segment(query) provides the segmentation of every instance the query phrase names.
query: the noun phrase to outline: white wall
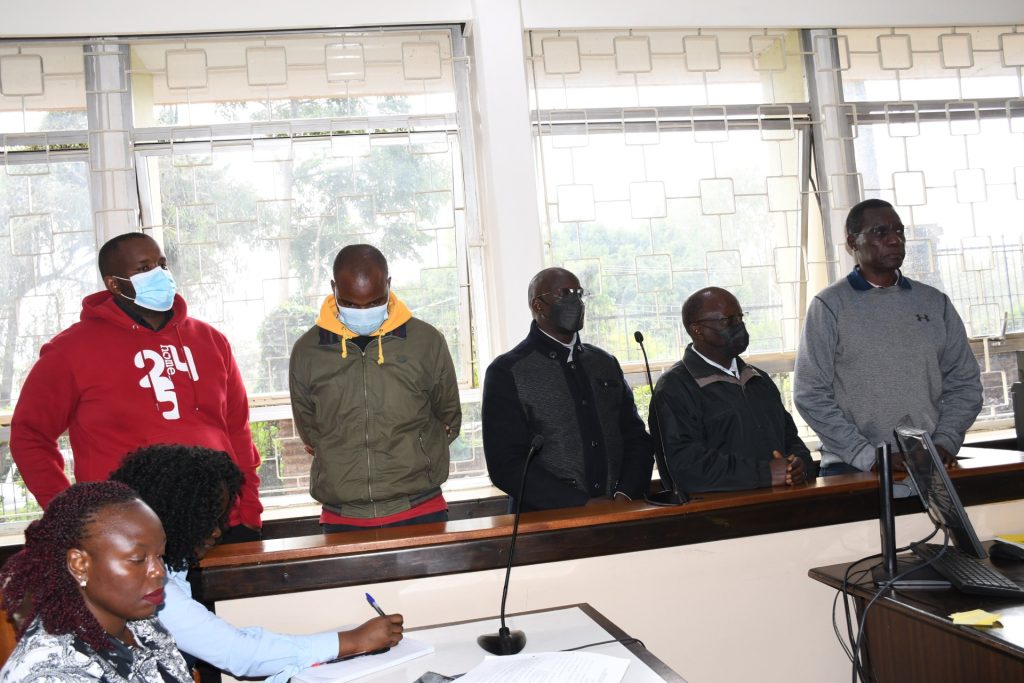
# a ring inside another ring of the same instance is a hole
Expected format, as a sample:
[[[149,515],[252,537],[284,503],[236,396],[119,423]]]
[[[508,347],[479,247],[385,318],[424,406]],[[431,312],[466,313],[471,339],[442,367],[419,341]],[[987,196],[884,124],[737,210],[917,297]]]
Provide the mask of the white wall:
[[[872,521],[619,555],[514,568],[508,602],[510,611],[523,611],[588,601],[692,683],[732,683],[744,681],[815,683],[848,680],[850,668],[831,630],[831,605],[835,592],[807,577],[809,568],[850,561],[879,551],[878,523]],[[386,609],[403,612],[408,627],[490,616],[498,612],[503,571],[498,570],[373,585],[370,591]],[[371,618],[363,596],[366,586],[224,602],[217,611],[236,625],[261,625],[294,632],[322,630]],[[981,539],[1019,531],[1024,514],[1024,501],[969,507],[969,513]],[[932,527],[923,514],[897,518],[898,540],[901,544],[924,537]]]

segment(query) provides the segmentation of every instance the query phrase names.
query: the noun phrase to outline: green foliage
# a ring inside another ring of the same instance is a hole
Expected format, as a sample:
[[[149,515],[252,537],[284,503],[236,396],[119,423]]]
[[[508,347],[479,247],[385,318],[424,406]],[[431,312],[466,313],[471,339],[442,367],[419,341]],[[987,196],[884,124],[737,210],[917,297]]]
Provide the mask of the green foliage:
[[[270,490],[282,487],[278,469],[279,467],[280,441],[278,437],[279,427],[274,422],[255,422],[250,424],[253,442],[261,455],[261,462],[258,472],[261,483],[261,489]]]

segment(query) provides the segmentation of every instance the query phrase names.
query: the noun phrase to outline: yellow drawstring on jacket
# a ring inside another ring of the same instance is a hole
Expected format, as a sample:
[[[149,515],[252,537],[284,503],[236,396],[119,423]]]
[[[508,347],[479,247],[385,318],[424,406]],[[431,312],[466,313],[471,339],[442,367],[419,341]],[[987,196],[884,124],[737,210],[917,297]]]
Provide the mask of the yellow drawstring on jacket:
[[[378,352],[377,361],[378,365],[383,365],[384,361],[384,358],[382,346],[382,338],[385,332],[381,332],[376,335],[378,340]],[[339,336],[342,338],[340,343],[341,351],[341,356],[343,359],[347,359],[347,342],[350,338],[343,334]]]

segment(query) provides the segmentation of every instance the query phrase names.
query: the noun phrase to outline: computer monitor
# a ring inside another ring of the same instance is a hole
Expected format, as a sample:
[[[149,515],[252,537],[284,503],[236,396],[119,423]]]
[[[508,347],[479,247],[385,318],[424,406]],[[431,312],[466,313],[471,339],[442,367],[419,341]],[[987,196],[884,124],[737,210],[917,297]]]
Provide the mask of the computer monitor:
[[[948,531],[955,546],[964,553],[984,560],[988,554],[979,540],[928,432],[913,427],[899,426],[893,432],[904,455],[907,471],[917,490],[920,498],[933,521]]]

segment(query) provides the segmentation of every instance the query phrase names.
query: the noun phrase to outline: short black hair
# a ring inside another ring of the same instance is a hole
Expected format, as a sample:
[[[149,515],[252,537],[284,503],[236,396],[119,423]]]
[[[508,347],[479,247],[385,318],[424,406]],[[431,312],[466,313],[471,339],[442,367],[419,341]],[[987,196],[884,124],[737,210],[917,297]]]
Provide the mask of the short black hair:
[[[141,448],[127,455],[119,467],[110,475],[110,479],[126,484],[138,492],[139,496],[156,513],[163,525],[166,536],[165,562],[169,570],[184,571],[197,562],[195,549],[222,521],[223,490],[228,493],[228,509],[232,508],[241,488],[243,473],[225,452],[202,447],[173,444],[160,444]]]
[[[114,275],[112,262],[122,243],[135,239],[146,238],[152,239],[151,236],[141,232],[130,232],[115,236],[103,244],[98,253],[98,265],[100,273],[103,277]]]
[[[892,209],[893,207],[890,203],[884,200],[875,198],[871,198],[862,201],[851,208],[846,219],[845,226],[847,234],[851,235],[859,233],[864,227],[863,222],[863,215],[867,210],[885,208]]]
[[[347,245],[339,251],[333,263],[332,274],[336,275],[340,270],[357,269],[363,272],[367,272],[370,265],[380,269],[385,276],[389,275],[388,263],[382,252],[374,246],[367,244]]]
[[[683,303],[681,312],[684,328],[688,328],[693,323],[697,320],[705,304],[706,299],[710,294],[722,292],[732,296],[732,293],[719,287],[709,286],[696,291],[687,298]]]

